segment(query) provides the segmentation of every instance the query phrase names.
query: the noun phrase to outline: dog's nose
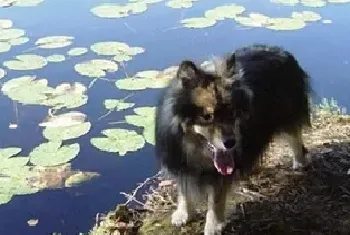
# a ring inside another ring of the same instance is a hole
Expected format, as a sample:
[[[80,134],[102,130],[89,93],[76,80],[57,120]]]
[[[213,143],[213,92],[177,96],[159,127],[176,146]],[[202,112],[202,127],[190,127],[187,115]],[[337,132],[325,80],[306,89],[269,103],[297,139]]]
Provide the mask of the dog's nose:
[[[225,148],[228,149],[232,149],[233,148],[235,144],[235,141],[232,137],[231,139],[227,139],[224,143]]]

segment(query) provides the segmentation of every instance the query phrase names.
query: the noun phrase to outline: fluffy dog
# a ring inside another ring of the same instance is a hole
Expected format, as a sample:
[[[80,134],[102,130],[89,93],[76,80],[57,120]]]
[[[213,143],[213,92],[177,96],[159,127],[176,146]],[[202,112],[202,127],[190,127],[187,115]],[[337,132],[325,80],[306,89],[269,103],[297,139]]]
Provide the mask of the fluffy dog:
[[[253,45],[248,47],[239,48],[230,55],[218,60],[213,71],[207,71],[188,60],[183,61],[179,66],[176,76],[162,94],[157,108],[155,133],[156,137],[156,154],[162,168],[176,179],[178,192],[177,209],[172,215],[172,224],[179,226],[185,224],[194,214],[194,203],[197,196],[205,192],[207,196],[207,209],[204,235],[220,234],[224,225],[226,197],[228,192],[234,181],[233,176],[236,170],[248,174],[251,170],[274,136],[278,134],[286,134],[294,153],[293,168],[299,168],[306,165],[306,151],[302,138],[302,128],[310,125],[310,114],[309,99],[310,87],[308,74],[304,71],[291,53],[279,47],[263,45]]]

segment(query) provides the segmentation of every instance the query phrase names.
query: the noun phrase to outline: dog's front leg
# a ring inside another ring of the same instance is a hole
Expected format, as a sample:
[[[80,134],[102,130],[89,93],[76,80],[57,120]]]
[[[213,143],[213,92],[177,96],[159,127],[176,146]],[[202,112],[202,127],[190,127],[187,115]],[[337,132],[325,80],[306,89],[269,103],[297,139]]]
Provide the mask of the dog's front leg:
[[[226,199],[227,194],[228,190],[228,186],[227,188],[224,183],[219,187],[215,186],[209,186],[208,189],[208,210],[206,215],[206,219],[204,231],[204,235],[212,235],[221,234],[222,230],[224,226],[225,219]]]

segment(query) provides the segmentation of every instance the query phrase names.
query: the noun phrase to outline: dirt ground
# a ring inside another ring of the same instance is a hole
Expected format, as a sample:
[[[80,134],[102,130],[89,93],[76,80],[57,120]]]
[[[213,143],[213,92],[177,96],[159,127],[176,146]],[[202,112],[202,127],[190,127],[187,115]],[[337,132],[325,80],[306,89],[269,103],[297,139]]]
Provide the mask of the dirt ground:
[[[258,171],[243,181],[239,188],[234,189],[228,201],[227,223],[223,234],[304,234],[316,235],[327,234],[333,235],[338,234],[350,234],[350,116],[332,115],[321,115],[313,120],[313,129],[305,131],[304,138],[312,162],[304,172],[291,170],[291,151],[288,145],[281,139],[276,139],[270,146]],[[140,208],[132,207],[132,203],[128,203],[133,209],[122,206],[99,218],[91,234],[143,234],[147,235],[174,234],[203,234],[205,210],[201,212],[196,220],[181,228],[176,228],[170,224],[170,214],[175,207],[176,191],[173,182],[159,178],[149,180],[151,185],[150,192],[145,195],[145,203]]]

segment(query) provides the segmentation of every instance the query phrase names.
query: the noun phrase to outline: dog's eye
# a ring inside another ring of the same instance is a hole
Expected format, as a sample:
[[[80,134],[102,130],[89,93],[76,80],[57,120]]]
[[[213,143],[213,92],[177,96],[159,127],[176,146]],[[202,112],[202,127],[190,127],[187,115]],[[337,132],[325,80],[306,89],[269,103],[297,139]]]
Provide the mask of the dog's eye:
[[[203,116],[202,114],[202,118],[205,122],[209,122],[212,121],[214,117],[213,114],[204,114]]]

